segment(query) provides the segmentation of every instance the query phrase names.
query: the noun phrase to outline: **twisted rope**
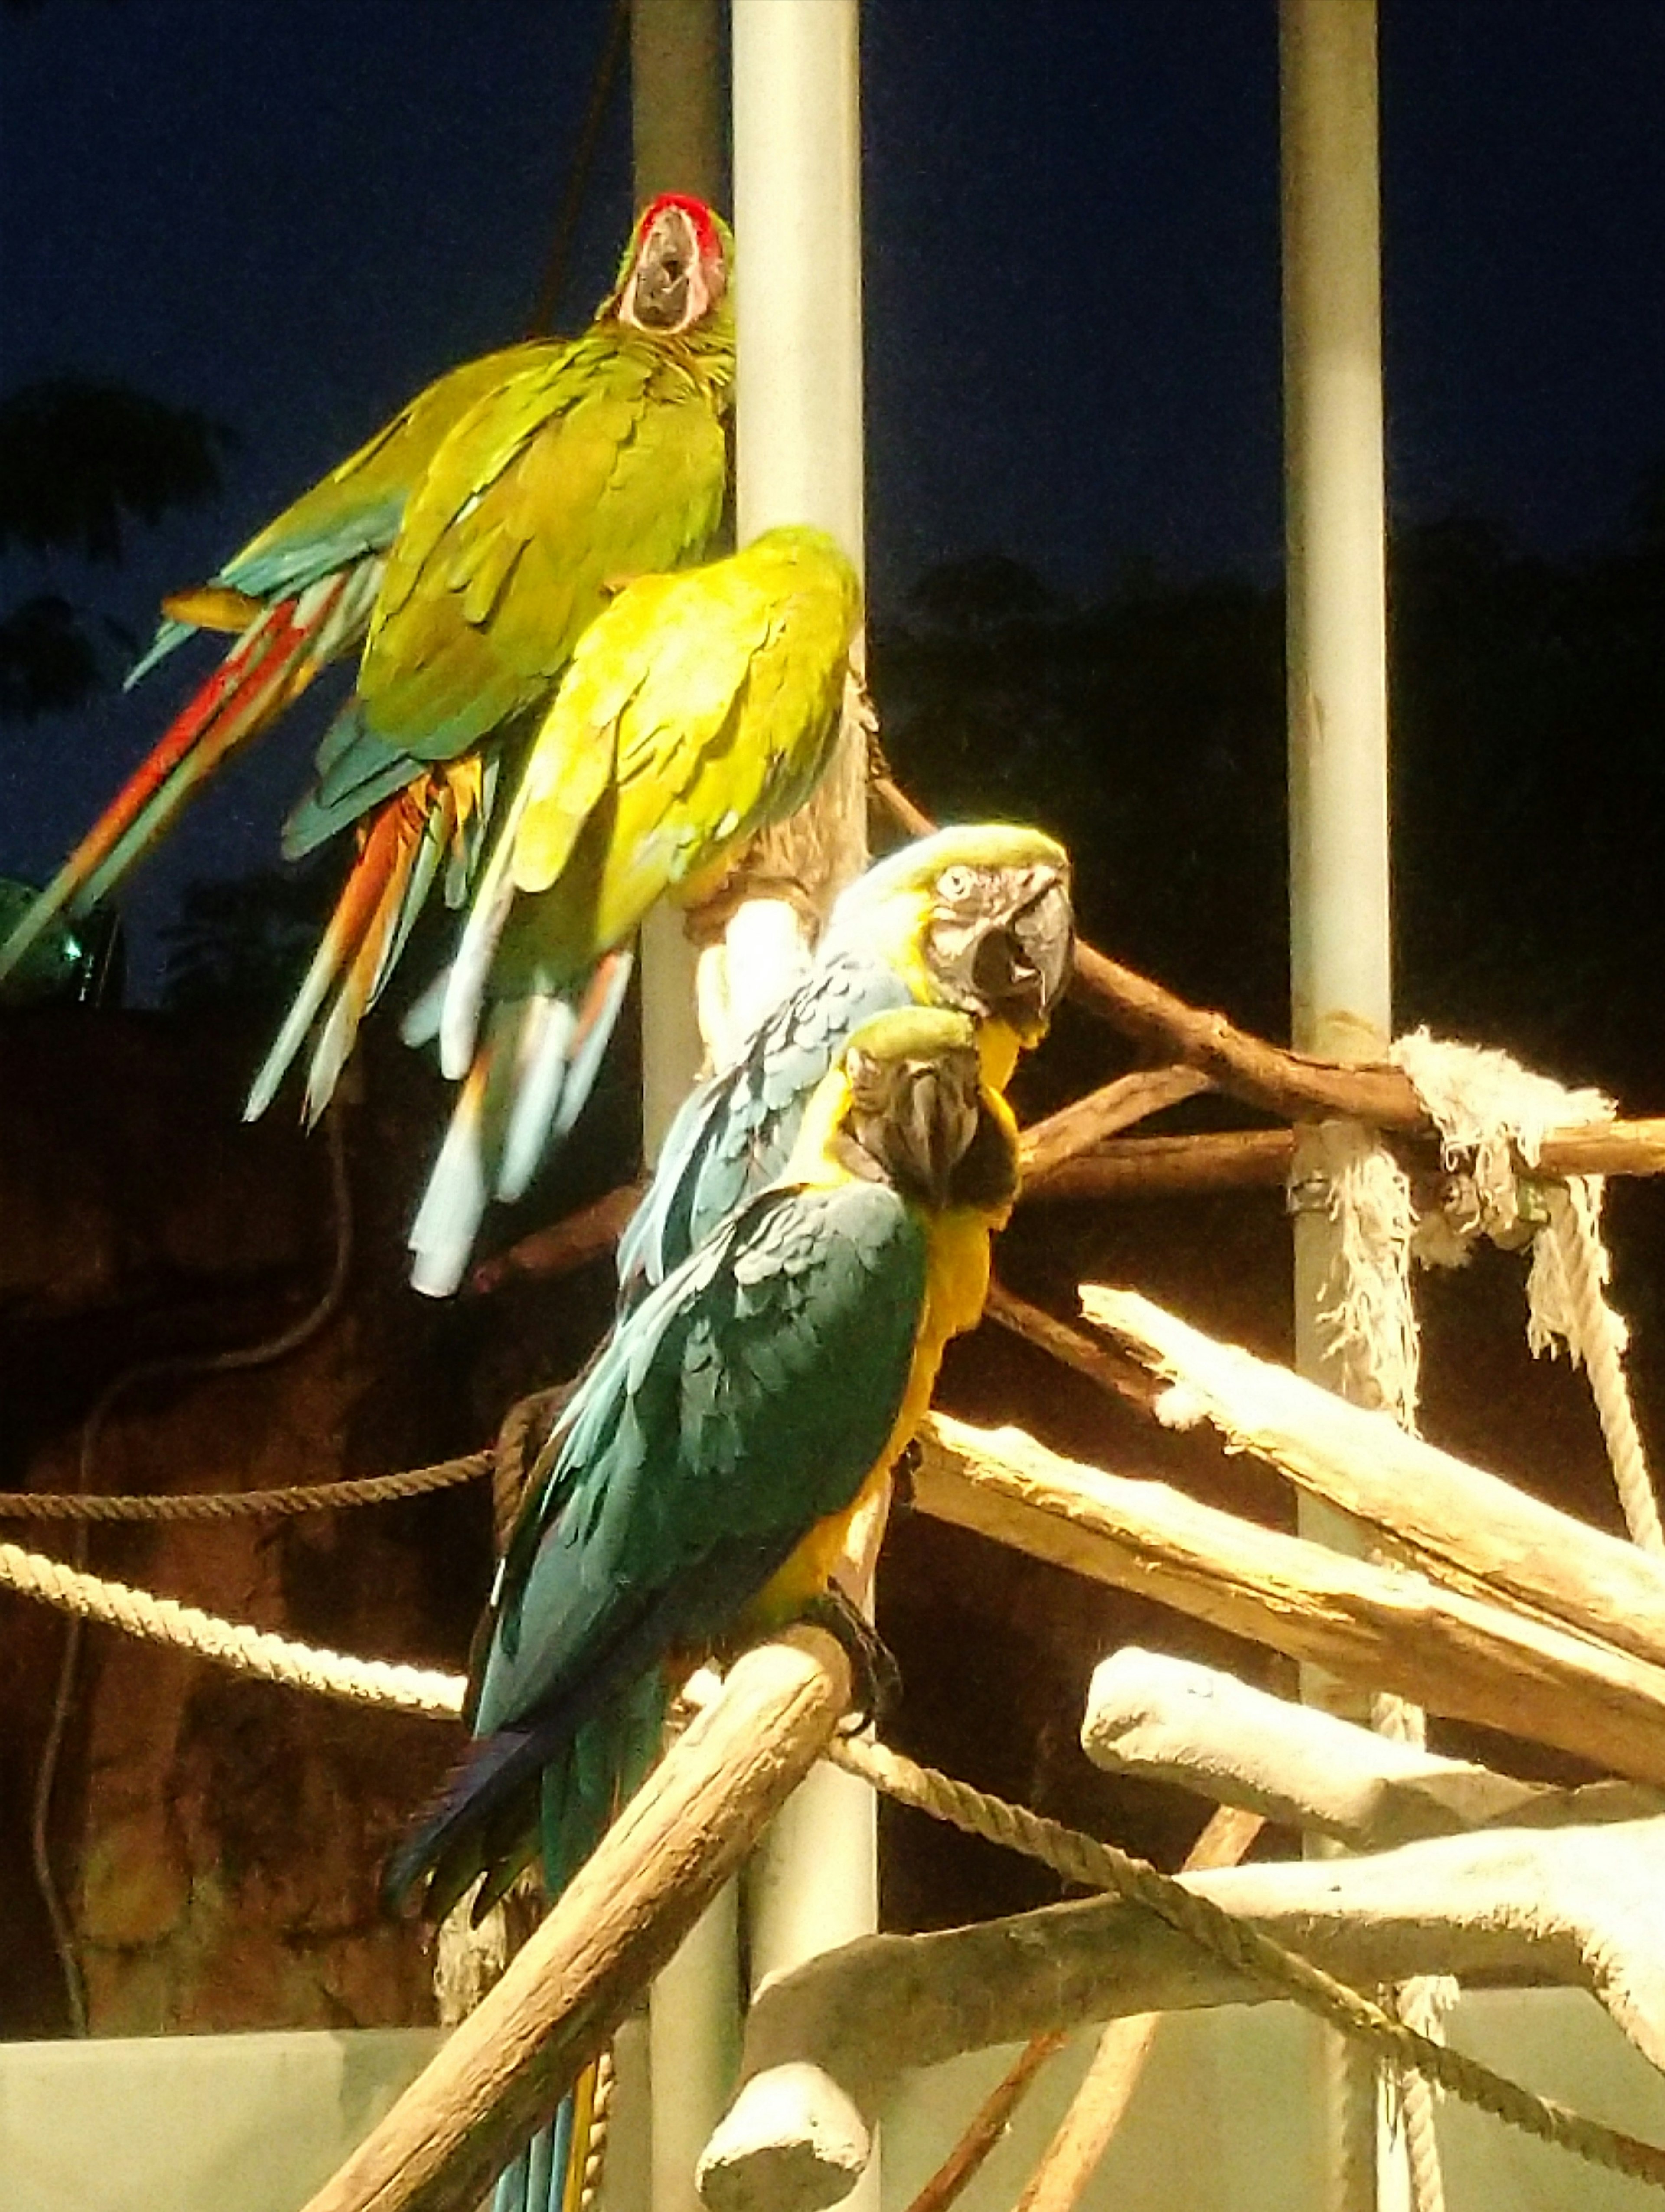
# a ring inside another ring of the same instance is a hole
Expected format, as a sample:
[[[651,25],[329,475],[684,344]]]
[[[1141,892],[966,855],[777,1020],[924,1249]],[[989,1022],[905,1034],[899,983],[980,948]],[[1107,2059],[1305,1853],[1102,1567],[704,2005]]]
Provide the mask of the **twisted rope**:
[[[1567,1184],[1553,1184],[1546,1191],[1549,1225],[1567,1295],[1566,1321],[1572,1324],[1568,1343],[1573,1356],[1586,1370],[1626,1524],[1632,1540],[1656,1553],[1665,1552],[1665,1534],[1636,1419],[1622,1358],[1626,1340],[1625,1324],[1605,1298],[1606,1255],[1595,1227],[1592,1206]]]
[[[828,1757],[888,1795],[969,1832],[1035,1857],[1074,1883],[1115,1893],[1142,1906],[1242,1974],[1278,1990],[1402,2069],[1422,2074],[1452,2095],[1595,2165],[1665,2187],[1665,2151],[1545,2100],[1427,2036],[1214,1904],[1116,1847],[994,1797],[874,1744],[842,1738],[829,1747]],[[447,1720],[459,1717],[465,1686],[460,1677],[319,1650],[67,1567],[62,1563],[0,1542],[0,1584],[75,1614],[271,1681],[349,1702]]]
[[[414,1667],[361,1659],[307,1646],[287,1638],[228,1621],[184,1604],[94,1576],[9,1543],[0,1543],[0,1584],[44,1601],[78,1619],[112,1626],[146,1641],[182,1650],[266,1680],[346,1701],[436,1718],[455,1719],[461,1711],[463,1678]]]
[[[611,2045],[605,2048],[596,2062],[596,2073],[586,2160],[579,2193],[577,2212],[591,2212],[600,2188],[607,2147],[617,2075]]]
[[[1438,2092],[1426,2076],[1419,2072],[1403,2075],[1398,2084],[1401,2118],[1404,2126],[1413,2212],[1444,2212],[1445,2193],[1434,2121]],[[1400,2018],[1430,2038],[1443,2043],[1444,2019],[1461,1995],[1459,1984],[1449,1976],[1425,1976],[1401,1984],[1395,1994],[1394,2007]]]
[[[477,1480],[493,1470],[494,1454],[480,1451],[425,1467],[387,1474],[269,1489],[233,1492],[105,1495],[76,1492],[0,1492],[0,1519],[117,1522],[220,1522],[240,1517],[289,1516],[409,1498]]]
[[[1467,2055],[1440,2044],[1206,1898],[1117,1847],[991,1796],[876,1744],[841,1738],[827,1756],[892,1797],[981,1838],[1036,1857],[1072,1882],[1114,1893],[1141,1906],[1244,1977],[1277,1990],[1401,2069],[1421,2074],[1459,2100],[1599,2166],[1665,2187],[1665,2150],[1595,2122],[1496,2074]]]

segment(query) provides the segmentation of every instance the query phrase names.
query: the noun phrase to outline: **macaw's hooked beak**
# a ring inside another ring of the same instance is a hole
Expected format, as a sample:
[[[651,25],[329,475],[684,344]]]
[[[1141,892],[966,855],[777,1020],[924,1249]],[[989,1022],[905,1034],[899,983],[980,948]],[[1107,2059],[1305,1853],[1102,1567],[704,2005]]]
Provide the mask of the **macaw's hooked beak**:
[[[661,209],[648,228],[619,300],[618,313],[621,321],[658,334],[672,334],[690,329],[705,317],[718,295],[720,263],[708,271],[692,218],[684,208],[673,203]]]
[[[1003,921],[992,921],[975,948],[971,971],[975,989],[992,1015],[1003,1019],[1025,1038],[1044,1032],[1073,969],[1074,939],[1072,905],[1067,884],[1054,869],[1038,866],[1024,872],[1034,881],[1026,898]]]
[[[990,870],[950,867],[939,880],[928,939],[927,957],[944,999],[977,1018],[1003,1020],[1028,1043],[1042,1036],[1071,973],[1073,947],[1073,911],[1066,872],[1048,861],[1028,865]]]
[[[889,1180],[904,1195],[938,1211],[955,1201],[956,1173],[976,1138],[981,1115],[979,1062],[973,1044],[925,1057],[878,1058],[853,1048],[846,1060],[851,1097],[845,1132],[859,1158],[849,1163],[865,1173]]]

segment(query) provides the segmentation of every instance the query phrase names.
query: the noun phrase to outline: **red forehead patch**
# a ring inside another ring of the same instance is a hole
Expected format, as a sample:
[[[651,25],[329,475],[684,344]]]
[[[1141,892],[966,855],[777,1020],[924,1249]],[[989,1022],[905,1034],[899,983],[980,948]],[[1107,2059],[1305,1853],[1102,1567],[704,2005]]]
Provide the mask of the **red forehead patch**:
[[[669,192],[659,195],[645,209],[638,225],[636,235],[638,243],[645,238],[657,217],[666,210],[674,207],[683,211],[692,223],[701,260],[720,258],[722,248],[711,209],[693,196]]]

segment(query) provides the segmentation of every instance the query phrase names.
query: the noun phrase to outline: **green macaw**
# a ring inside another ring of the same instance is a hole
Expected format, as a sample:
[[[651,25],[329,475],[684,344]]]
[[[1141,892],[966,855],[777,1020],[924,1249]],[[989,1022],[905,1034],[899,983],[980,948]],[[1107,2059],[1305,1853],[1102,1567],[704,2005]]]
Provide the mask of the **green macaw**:
[[[483,1623],[466,1711],[477,1743],[435,1807],[390,1862],[386,1893],[395,1905],[422,1885],[426,1911],[442,1915],[483,1875],[477,1917],[540,1849],[545,1885],[557,1894],[657,1753],[668,1690],[680,1666],[810,1613],[842,1620],[832,1579],[852,1519],[883,1486],[926,1410],[946,1341],[978,1321],[987,1290],[990,1234],[1005,1223],[1017,1190],[1017,1128],[1005,1101],[983,1079],[973,1021],[963,1013],[915,1007],[876,1017],[854,1032],[815,1091],[781,1178],[749,1200],[617,1324],[562,1413],[534,1470]]]
[[[699,200],[666,194],[640,216],[613,289],[582,337],[513,346],[452,371],[253,540],[204,588],[176,598],[140,673],[196,628],[237,631],[236,642],[0,949],[0,981],[58,913],[79,915],[113,889],[218,763],[273,721],[323,666],[362,645],[355,689],[319,749],[315,781],[285,828],[284,851],[295,857],[352,825],[359,852],[324,941],[333,1002],[307,1090],[313,1111],[328,1092],[362,1013],[382,988],[443,862],[450,902],[461,903],[476,865],[503,747],[513,747],[548,704],[577,640],[622,580],[696,558],[717,530],[724,507],[733,362],[730,237]],[[256,1088],[263,1103],[283,1071],[269,1063]]]
[[[442,1068],[462,1090],[411,1235],[416,1286],[437,1296],[456,1288],[487,1200],[523,1193],[552,1135],[564,1133],[582,1105],[623,998],[637,923],[660,895],[695,901],[712,889],[756,831],[800,806],[827,763],[841,726],[861,593],[852,566],[826,532],[794,525],[772,529],[727,560],[629,584],[586,632],[528,754],[437,1005]],[[291,1022],[311,1018],[305,991]]]
[[[986,1079],[1003,1092],[1020,1051],[1040,1042],[1071,972],[1073,929],[1068,854],[1056,841],[1036,829],[998,823],[953,825],[897,848],[850,884],[836,904],[807,974],[756,1027],[735,1060],[696,1086],[666,1132],[651,1182],[619,1244],[620,1300],[626,1308],[667,1276],[724,1217],[780,1171],[796,1139],[807,1102],[854,1030],[872,1015],[912,1004],[954,1009],[973,1016]]]

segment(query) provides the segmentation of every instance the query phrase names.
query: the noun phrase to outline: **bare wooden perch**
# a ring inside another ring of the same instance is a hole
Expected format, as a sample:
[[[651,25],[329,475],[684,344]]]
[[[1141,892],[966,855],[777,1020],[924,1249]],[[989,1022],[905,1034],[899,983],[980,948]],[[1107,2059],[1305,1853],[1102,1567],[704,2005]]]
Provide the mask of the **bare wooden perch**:
[[[1316,1708],[1270,1695],[1214,1668],[1129,1644],[1103,1661],[1093,1674],[1080,1740],[1090,1759],[1112,1771],[1173,1784],[1304,1832],[1324,1833],[1359,1851],[1485,1826],[1595,1824],[1665,1815],[1665,1794],[1633,1784],[1609,1781],[1570,1789],[1522,1780],[1391,1739]]]
[[[1053,1454],[1015,1428],[986,1431],[938,1413],[925,1426],[914,1495],[924,1510],[1099,1580],[1136,1590],[1237,1634],[1450,1716],[1551,1743],[1638,1780],[1665,1785],[1665,1670],[1560,1627],[1442,1586],[1407,1570],[1368,1564],[1197,1503],[1164,1484],[1116,1476]]]
[[[1212,1339],[1139,1293],[1089,1284],[1080,1291],[1086,1316],[1174,1386],[1157,1405],[1158,1418],[1176,1428],[1209,1422],[1231,1449],[1247,1449],[1281,1470],[1306,1491],[1368,1524],[1396,1554],[1407,1556],[1446,1581],[1543,1613],[1656,1665],[1665,1665],[1665,1562],[1633,1544],[1599,1531],[1405,1431],[1387,1414],[1357,1407],[1285,1368]]]
[[[1026,1176],[1024,1196],[1032,1199],[1155,1197],[1181,1193],[1284,1185],[1288,1177],[1294,1152],[1294,1133],[1285,1128],[1116,1139],[1106,1132],[1085,1146],[1054,1146]],[[1665,1119],[1632,1119],[1551,1133],[1546,1139],[1534,1172],[1552,1178],[1589,1174],[1650,1176],[1665,1172]],[[1079,1127],[1091,1126],[1085,1114]]]
[[[888,2082],[900,2071],[1089,2021],[1261,1999],[1273,1994],[1231,1972],[1149,1913],[1116,1900],[1095,1899],[937,1934],[868,1937],[813,1961],[761,1990],[747,2021],[741,2089],[701,2164],[701,2190],[714,2212],[818,2212],[851,2187],[851,2127],[860,2124],[864,2153]],[[1352,1984],[1397,1982],[1424,1972],[1489,1973],[1553,1980],[1589,1989],[1654,2065],[1665,2064],[1665,1823],[1653,1820],[1590,1831],[1498,1832],[1425,1841],[1367,1858],[1258,1864],[1184,1878],[1187,1884]],[[826,2160],[812,2124],[787,2142],[774,2109],[755,2127],[756,2099],[767,2104],[771,2080],[784,2068],[842,2117],[838,2160]]]
[[[1048,1174],[1112,1138],[1115,1133],[1211,1087],[1206,1078],[1193,1068],[1176,1066],[1132,1072],[1080,1098],[1023,1132],[1020,1146],[1020,1164],[1024,1183],[1044,1184]]]
[[[826,1744],[849,1701],[848,1665],[840,1647],[820,1630],[800,1629],[739,1659],[720,1693],[672,1747],[501,1978],[376,2128],[306,2208],[306,2212],[447,2212],[479,2200],[496,2172],[550,2112],[582,2065],[601,2048],[637,1993],[659,1968]]]

